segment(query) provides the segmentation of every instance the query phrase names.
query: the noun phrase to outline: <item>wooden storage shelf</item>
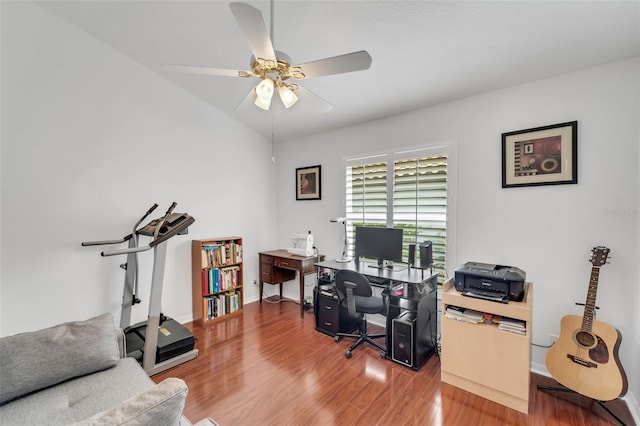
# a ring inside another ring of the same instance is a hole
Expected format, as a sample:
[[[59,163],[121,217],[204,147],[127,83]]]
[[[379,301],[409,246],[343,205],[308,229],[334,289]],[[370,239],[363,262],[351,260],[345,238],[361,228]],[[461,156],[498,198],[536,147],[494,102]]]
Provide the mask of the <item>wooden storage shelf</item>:
[[[242,238],[233,236],[203,240],[192,240],[192,298],[193,320],[202,325],[209,325],[221,320],[234,316],[241,312],[243,307],[243,273],[242,250]]]
[[[442,293],[442,328],[441,381],[448,383],[526,414],[528,414],[531,354],[532,284],[526,283],[525,297],[522,302],[510,302],[505,304],[464,296],[453,287],[453,280],[449,279],[444,283]],[[525,321],[526,334],[522,335],[499,329],[496,324],[488,323],[473,324],[444,316],[448,306],[454,306]]]

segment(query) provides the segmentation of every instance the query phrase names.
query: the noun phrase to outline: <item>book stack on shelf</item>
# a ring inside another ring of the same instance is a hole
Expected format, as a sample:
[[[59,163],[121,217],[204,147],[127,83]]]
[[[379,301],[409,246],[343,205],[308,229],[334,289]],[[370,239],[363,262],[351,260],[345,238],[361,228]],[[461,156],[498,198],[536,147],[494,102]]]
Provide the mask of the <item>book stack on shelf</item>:
[[[237,265],[220,268],[202,269],[202,295],[207,296],[214,293],[218,293],[222,291],[231,290],[238,287],[240,282],[240,267]]]
[[[485,319],[484,313],[471,309],[455,306],[451,305],[446,307],[445,316],[454,319],[471,323],[483,323]]]
[[[242,290],[243,286],[243,251],[242,240],[239,236],[213,239],[192,241],[192,293],[194,320],[203,325],[208,324],[213,320],[217,320],[241,310],[243,306]]]
[[[242,245],[234,241],[227,241],[218,243],[202,245],[202,264],[210,268],[218,267],[228,265],[242,263]]]
[[[335,288],[335,286],[331,285],[324,284],[319,286],[319,290],[321,295],[335,299],[338,299],[337,294]]]
[[[240,309],[240,294],[235,292],[229,292],[205,298],[207,305],[207,311],[206,316],[207,320],[230,314]]]
[[[503,330],[522,335],[526,335],[526,325],[525,321],[520,320],[506,317],[494,316],[492,321],[498,325],[498,329]]]

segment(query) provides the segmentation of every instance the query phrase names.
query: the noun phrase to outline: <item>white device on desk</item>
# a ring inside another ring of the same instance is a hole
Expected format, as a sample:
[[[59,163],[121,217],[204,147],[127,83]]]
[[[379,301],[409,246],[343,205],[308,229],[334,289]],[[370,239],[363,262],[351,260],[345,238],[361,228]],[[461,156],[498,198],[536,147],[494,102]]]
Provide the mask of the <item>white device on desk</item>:
[[[309,230],[307,234],[301,233],[293,233],[290,235],[291,243],[292,247],[287,249],[287,252],[291,254],[308,257],[314,255],[313,242],[313,236]]]

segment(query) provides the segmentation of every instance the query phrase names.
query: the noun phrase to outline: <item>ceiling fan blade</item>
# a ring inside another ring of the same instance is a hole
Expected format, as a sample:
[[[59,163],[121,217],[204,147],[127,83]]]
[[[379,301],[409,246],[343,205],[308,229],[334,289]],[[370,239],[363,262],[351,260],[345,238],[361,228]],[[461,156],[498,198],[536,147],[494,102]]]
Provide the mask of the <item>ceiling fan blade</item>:
[[[327,112],[333,109],[333,105],[332,105],[322,98],[316,94],[300,85],[298,85],[297,94],[300,100],[299,103],[303,104],[305,108],[308,108],[318,112]],[[297,105],[292,107],[292,108],[296,108]]]
[[[255,88],[252,88],[245,98],[241,101],[235,106],[234,111],[241,111],[253,107],[257,109],[257,107],[254,107],[253,103],[254,103],[256,97]]]
[[[242,73],[252,74],[247,71],[241,71],[230,69],[224,69],[208,67],[198,66],[181,65],[169,64],[162,65],[163,68],[175,71],[192,74],[210,75],[219,76],[240,77]]]
[[[259,58],[276,61],[276,57],[271,39],[262,14],[260,10],[244,3],[234,2],[229,5],[233,14],[246,38],[250,48],[255,58]]]
[[[359,71],[368,69],[371,65],[372,59],[368,52],[364,50],[347,54],[295,65],[300,67],[306,79],[311,78],[328,75]]]

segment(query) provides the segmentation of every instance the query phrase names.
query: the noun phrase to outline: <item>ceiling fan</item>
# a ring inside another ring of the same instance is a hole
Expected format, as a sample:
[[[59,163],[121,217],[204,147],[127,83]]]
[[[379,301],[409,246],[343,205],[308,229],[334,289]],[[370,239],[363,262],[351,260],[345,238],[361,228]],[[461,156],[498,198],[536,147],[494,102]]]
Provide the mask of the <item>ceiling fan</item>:
[[[302,97],[316,97],[319,105],[323,105],[322,110],[328,110],[333,107],[321,98],[291,80],[303,80],[323,76],[365,70],[370,67],[372,59],[368,52],[364,50],[295,65],[287,55],[274,49],[272,42],[273,36],[273,0],[271,0],[271,37],[267,30],[264,18],[260,10],[245,3],[235,2],[230,3],[229,7],[246,39],[253,54],[250,61],[251,70],[241,70],[225,69],[197,66],[167,64],[162,67],[185,73],[235,77],[256,77],[261,80],[238,106],[255,96],[255,105],[264,110],[269,110],[274,92],[278,92],[280,99],[285,108],[289,108],[298,102],[298,94]]]

